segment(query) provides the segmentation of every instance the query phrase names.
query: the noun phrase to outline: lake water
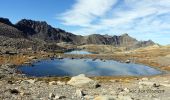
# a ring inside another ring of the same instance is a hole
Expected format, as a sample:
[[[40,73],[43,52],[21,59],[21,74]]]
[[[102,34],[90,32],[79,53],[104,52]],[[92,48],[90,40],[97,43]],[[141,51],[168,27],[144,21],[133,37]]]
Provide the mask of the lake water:
[[[66,52],[64,53],[66,54],[92,54],[94,53],[82,50],[72,50],[74,51]]]
[[[134,64],[121,63],[116,61],[110,60],[103,61],[98,59],[94,61],[95,60],[89,59],[73,59],[66,58],[62,59],[58,59],[50,60],[52,59],[42,60],[33,64],[33,66],[27,65],[20,66],[19,69],[21,71],[28,76],[34,76],[38,77],[49,76],[73,76],[81,74],[85,74],[88,76],[117,76],[121,75],[126,76],[139,76],[152,75],[161,74],[161,72],[155,69],[144,65]]]

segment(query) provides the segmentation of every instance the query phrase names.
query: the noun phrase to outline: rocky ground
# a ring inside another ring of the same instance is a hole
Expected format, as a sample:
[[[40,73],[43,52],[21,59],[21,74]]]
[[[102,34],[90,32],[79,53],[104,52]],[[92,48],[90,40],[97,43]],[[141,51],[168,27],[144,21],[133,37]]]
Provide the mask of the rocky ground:
[[[28,78],[20,74],[18,74],[13,65],[7,64],[9,65],[2,65],[0,71],[0,99],[3,100],[59,100],[57,99],[66,100],[170,100],[170,75],[164,75],[160,76],[139,78],[135,78],[131,80],[125,79],[111,79],[107,81],[101,81],[93,79],[91,79],[83,75],[84,74],[77,76],[73,77],[67,81],[57,81],[49,80],[51,81],[40,80],[37,78]]]
[[[131,51],[125,52],[119,52],[110,54],[105,54],[79,55],[69,55],[58,54],[54,55],[50,53],[29,54],[5,55],[0,55],[0,100],[55,100],[59,99],[64,100],[170,100],[170,75],[168,71],[170,70],[170,55],[169,57],[170,51],[170,46],[166,46],[162,47],[158,46],[151,46],[153,47],[142,48]],[[67,77],[62,79],[63,78],[57,77],[53,78],[49,77],[43,78],[30,78],[23,75],[16,70],[17,66],[18,65],[31,62],[38,59],[55,56],[56,56],[60,55],[63,57],[79,58],[110,59],[121,61],[129,60],[131,62],[135,63],[139,63],[151,66],[167,72],[167,74],[160,75],[147,77],[116,77],[118,78],[112,77],[107,77],[89,78],[83,75],[76,76],[71,78]],[[108,52],[109,53],[109,49]]]

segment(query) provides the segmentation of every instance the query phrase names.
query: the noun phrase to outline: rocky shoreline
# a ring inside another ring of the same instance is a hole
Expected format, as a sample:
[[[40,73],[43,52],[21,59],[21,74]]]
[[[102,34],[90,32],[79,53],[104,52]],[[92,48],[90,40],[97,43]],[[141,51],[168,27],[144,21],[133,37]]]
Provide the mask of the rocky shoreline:
[[[150,48],[147,52],[144,47],[144,50],[141,49],[137,51],[139,53],[113,53],[112,55],[104,54],[80,55],[66,55],[62,54],[44,53],[34,54],[30,53],[26,54],[8,55],[1,55],[0,58],[0,96],[0,100],[59,100],[57,99],[66,100],[169,100],[170,98],[169,93],[170,95],[170,76],[168,67],[169,63],[168,57],[169,49],[159,49],[161,50],[156,49],[150,53]],[[65,58],[73,58],[73,59],[77,58],[81,59],[82,58],[101,59],[106,60],[114,60],[124,62],[129,59],[132,63],[144,64],[150,66],[154,66],[153,68],[159,69],[159,70],[167,72],[166,74],[156,75],[152,76],[132,77],[128,76],[124,77],[87,77],[81,74],[78,80],[72,81],[77,84],[82,79],[87,81],[80,83],[84,85],[81,87],[77,87],[77,85],[70,84],[69,80],[70,81],[76,77],[43,77],[39,78],[35,77],[28,77],[16,70],[19,65],[24,64],[30,64],[39,60],[54,57],[58,58],[60,54],[60,59]],[[135,58],[131,60],[130,58]]]
[[[27,77],[22,74],[18,73],[16,69],[16,66],[11,64],[7,64],[5,65],[1,65],[0,72],[0,89],[1,87],[0,94],[0,99],[3,100],[59,100],[57,99],[66,100],[166,100],[170,99],[169,95],[170,91],[170,75],[160,75],[152,77],[137,78],[129,79],[128,78],[122,79],[112,79],[112,78],[106,81],[101,81],[94,78],[91,79],[83,75],[76,76],[65,80],[51,80],[45,81],[47,80],[41,80],[37,78],[31,78]]]

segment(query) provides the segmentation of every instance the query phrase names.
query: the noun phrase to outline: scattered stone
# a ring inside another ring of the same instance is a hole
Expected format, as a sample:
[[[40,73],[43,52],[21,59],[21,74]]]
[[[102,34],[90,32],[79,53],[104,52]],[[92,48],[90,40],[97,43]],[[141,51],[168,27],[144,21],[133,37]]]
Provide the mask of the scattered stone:
[[[50,84],[48,85],[65,85],[66,83],[65,82],[57,81],[58,82],[54,81],[52,81],[48,83]]]
[[[54,99],[55,97],[56,96],[52,93],[49,94],[49,99]]]
[[[57,82],[56,81],[53,81],[49,82],[49,85],[57,85]]]
[[[166,87],[170,87],[170,84],[165,83],[161,83],[159,84]]]
[[[70,85],[78,87],[84,87],[85,88],[86,87],[91,88],[95,88],[99,87],[99,86],[98,82],[95,81],[87,77],[83,74],[80,75],[72,77],[70,81],[67,82],[68,85]]]
[[[14,55],[18,54],[18,52],[12,51],[6,51],[5,54]]]
[[[65,96],[58,96],[56,95],[54,99],[55,100],[59,99],[63,99],[67,97]]]
[[[21,92],[20,95],[23,96],[27,95],[31,95],[31,93],[29,93]]]
[[[31,84],[34,84],[36,80],[34,79],[30,79],[28,80],[24,80],[27,82]]]
[[[128,93],[131,91],[127,88],[125,88],[124,91]]]
[[[131,61],[129,59],[124,62],[126,63],[130,63]]]
[[[163,82],[168,83],[170,82],[167,80]]]
[[[93,100],[94,98],[95,97],[88,95],[86,95],[84,96],[85,100]]]
[[[156,98],[152,98],[152,100],[160,100],[162,99]]]
[[[140,80],[144,81],[148,81],[149,79],[145,77]]]
[[[96,59],[98,58],[94,58],[94,59],[91,60],[93,61],[98,60]]]
[[[143,89],[144,88],[143,85],[139,85],[139,89]]]
[[[15,94],[16,95],[20,93],[17,89],[11,89],[9,90],[11,94]]]
[[[82,98],[84,95],[85,97],[85,95],[82,90],[78,90],[80,89],[76,90],[76,96],[80,98]]]
[[[57,81],[57,85],[65,85],[66,83],[65,82]]]
[[[110,96],[104,95],[102,96],[98,96],[93,100],[116,100],[116,97],[114,96]]]
[[[28,65],[32,63],[30,62],[24,62],[24,64],[28,64]]]
[[[143,81],[138,83],[140,84],[139,85],[152,86],[157,83],[153,82]]]
[[[58,59],[63,59],[63,57],[59,55],[57,58]]]
[[[4,78],[6,76],[4,75],[0,75],[0,79]]]
[[[118,95],[118,100],[133,100],[130,96]]]
[[[161,85],[157,83],[155,83],[154,82],[153,87],[159,87]]]
[[[10,80],[6,82],[9,84],[13,84],[14,82]]]
[[[117,88],[118,92],[123,92],[125,90],[122,88],[118,88],[118,90]]]
[[[37,59],[37,57],[33,56],[31,56],[26,58],[30,59]]]
[[[109,81],[114,83],[116,82],[119,82],[119,80],[111,80]]]
[[[114,83],[116,81],[114,80],[109,80],[109,81]]]

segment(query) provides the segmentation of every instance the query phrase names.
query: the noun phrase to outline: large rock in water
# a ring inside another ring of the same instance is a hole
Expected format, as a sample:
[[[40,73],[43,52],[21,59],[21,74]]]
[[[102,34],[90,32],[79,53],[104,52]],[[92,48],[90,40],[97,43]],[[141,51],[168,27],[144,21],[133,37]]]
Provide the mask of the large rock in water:
[[[97,81],[95,81],[87,77],[83,74],[80,74],[80,75],[72,77],[71,80],[66,83],[69,85],[76,86],[77,87],[90,88],[97,88],[99,86]]]

